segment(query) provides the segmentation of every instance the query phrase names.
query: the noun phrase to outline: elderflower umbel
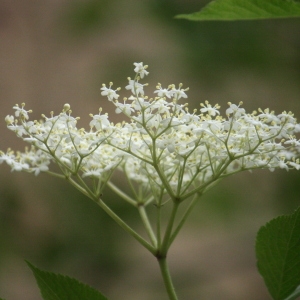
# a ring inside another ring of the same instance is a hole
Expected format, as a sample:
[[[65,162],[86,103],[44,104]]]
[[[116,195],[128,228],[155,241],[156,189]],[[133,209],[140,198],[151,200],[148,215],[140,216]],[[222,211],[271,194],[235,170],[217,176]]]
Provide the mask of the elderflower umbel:
[[[52,112],[49,117],[44,116],[42,121],[29,121],[29,111],[24,110],[25,104],[14,106],[15,114],[6,118],[7,127],[32,146],[23,153],[9,151],[5,153],[1,152],[0,163],[4,161],[14,170],[32,172],[37,175],[41,172],[49,172],[49,163],[57,163],[64,177],[68,179],[74,178],[78,181],[71,181],[76,186],[81,185],[86,190],[85,178],[97,179],[99,184],[93,184],[90,191],[100,196],[102,190],[116,169],[122,170],[130,182],[138,182],[144,195],[151,195],[155,202],[163,195],[182,201],[194,194],[202,192],[218,179],[241,171],[266,168],[272,170],[276,168],[287,169],[300,169],[300,165],[298,160],[300,143],[294,135],[300,131],[300,126],[291,112],[284,112],[278,115],[268,109],[248,114],[242,106],[230,103],[225,117],[220,116],[219,105],[212,106],[208,101],[201,103],[200,113],[188,111],[187,103],[180,104],[181,98],[188,98],[181,84],[177,88],[172,84],[165,88],[158,84],[152,98],[145,97],[144,86],[139,81],[149,73],[143,63],[134,63],[136,75],[134,79],[128,78],[129,83],[125,88],[133,93],[122,102],[118,101],[120,88],[113,90],[111,82],[107,88],[104,84],[100,93],[116,106],[116,113],[123,113],[126,118],[122,123],[116,124],[111,123],[107,114],[101,114],[102,110],[92,117],[89,130],[77,128],[77,118],[72,117],[70,107],[67,103],[61,113],[55,116]]]

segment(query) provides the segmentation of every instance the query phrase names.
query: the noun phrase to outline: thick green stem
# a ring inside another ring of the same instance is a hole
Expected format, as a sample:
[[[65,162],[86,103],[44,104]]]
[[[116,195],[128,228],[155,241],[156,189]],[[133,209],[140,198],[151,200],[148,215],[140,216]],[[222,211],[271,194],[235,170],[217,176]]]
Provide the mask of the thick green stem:
[[[168,267],[166,259],[166,257],[159,257],[157,258],[159,263],[161,273],[163,278],[164,284],[170,300],[178,300],[173,284],[170,273]]]

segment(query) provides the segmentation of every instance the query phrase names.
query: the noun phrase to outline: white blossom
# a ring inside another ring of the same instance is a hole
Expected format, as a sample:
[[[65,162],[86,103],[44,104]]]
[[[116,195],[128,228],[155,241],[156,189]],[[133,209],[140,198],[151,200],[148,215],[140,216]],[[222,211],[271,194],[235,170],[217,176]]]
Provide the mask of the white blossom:
[[[150,73],[147,71],[146,70],[148,66],[146,64],[144,67],[142,62],[140,63],[134,63],[135,67],[134,72],[138,73],[140,77],[141,78],[143,79],[145,75],[147,75]]]
[[[119,96],[110,83],[108,87],[102,85],[101,92],[115,108],[115,112],[124,114],[126,120],[116,124],[109,121],[108,115],[99,110],[99,114],[91,114],[90,129],[77,128],[78,119],[72,116],[69,104],[66,104],[58,115],[51,114],[40,121],[29,120],[29,110],[25,110],[25,104],[13,106],[14,115],[5,117],[7,127],[32,146],[23,153],[9,151],[0,153],[0,163],[5,162],[14,170],[30,172],[36,175],[42,172],[50,172],[52,163],[58,164],[64,178],[80,181],[90,178],[99,182],[92,185],[91,190],[97,194],[117,169],[122,172],[128,180],[138,182],[145,193],[160,194],[167,194],[171,197],[179,197],[184,198],[202,191],[219,179],[244,170],[263,169],[300,169],[299,158],[300,142],[295,135],[300,131],[300,126],[291,112],[283,112],[277,115],[269,109],[260,109],[250,114],[246,112],[241,103],[237,104],[228,103],[225,117],[221,117],[219,104],[212,105],[206,100],[198,111],[189,112],[187,104],[178,104],[177,101],[188,96],[180,83],[177,89],[172,83],[166,90],[158,84],[155,91],[156,97],[151,99],[144,95],[143,85],[138,81],[148,73],[142,63],[135,63],[136,79],[129,79],[129,83],[125,88],[133,93],[121,103],[117,100]],[[69,180],[78,188],[74,181]]]
[[[118,89],[116,90],[111,89],[112,84],[111,82],[108,89],[104,84],[101,89],[102,90],[101,95],[103,96],[107,96],[109,101],[113,101],[114,99],[118,99],[119,95],[115,92],[119,90]]]
[[[158,84],[157,88],[158,89],[153,92],[158,94],[157,95],[158,97],[162,97],[163,99],[163,97],[170,98],[173,96],[173,92],[174,91],[170,90],[170,85],[168,89],[164,88],[162,88],[160,84]]]
[[[131,91],[134,96],[138,96],[140,93],[140,95],[144,95],[143,85],[138,82],[134,80],[129,79],[129,84],[125,87],[127,90],[131,90]]]
[[[218,109],[221,107],[217,104],[215,106],[211,106],[208,101],[205,101],[205,104],[201,104],[202,108],[199,110],[203,113],[207,113],[212,116],[215,116],[220,114]]]

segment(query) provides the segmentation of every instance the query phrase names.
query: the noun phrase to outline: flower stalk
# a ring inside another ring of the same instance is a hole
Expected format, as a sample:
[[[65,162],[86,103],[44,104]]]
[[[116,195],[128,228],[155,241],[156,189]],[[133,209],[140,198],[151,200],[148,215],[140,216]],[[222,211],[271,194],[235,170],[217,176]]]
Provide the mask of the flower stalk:
[[[167,293],[169,297],[169,300],[178,300],[175,290],[172,280],[169,270],[166,257],[159,257],[157,258],[159,265],[160,269],[163,280]]]

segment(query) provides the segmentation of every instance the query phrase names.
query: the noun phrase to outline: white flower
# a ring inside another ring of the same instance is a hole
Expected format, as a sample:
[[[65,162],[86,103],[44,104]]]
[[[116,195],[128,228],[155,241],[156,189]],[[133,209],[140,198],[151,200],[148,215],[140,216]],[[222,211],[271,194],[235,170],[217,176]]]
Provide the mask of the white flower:
[[[11,171],[25,171],[29,169],[29,165],[27,163],[23,163],[18,161],[14,161],[10,166],[11,166]]]
[[[131,105],[132,104],[128,104],[116,103],[117,108],[116,108],[115,112],[117,113],[121,113],[122,112],[126,115],[131,115],[132,112],[134,112],[134,110]]]
[[[130,91],[134,94],[133,95],[137,97],[140,93],[140,95],[144,95],[143,85],[134,80],[131,80],[130,78],[129,83],[125,88],[128,90],[132,90]]]
[[[5,117],[5,121],[7,125],[12,125],[14,122],[14,116],[8,115]]]
[[[156,93],[157,93],[158,97],[162,97],[171,98],[173,95],[173,91],[165,88],[162,88],[160,84],[158,84],[157,88],[158,89],[153,92]]]
[[[32,168],[32,170],[36,177],[40,172],[45,172],[49,170],[48,164],[50,163],[48,162],[44,161],[46,162],[42,162],[44,163],[38,165],[38,166]]]
[[[104,129],[108,128],[110,125],[110,123],[108,119],[108,115],[106,114],[102,115],[98,114],[99,115],[92,115],[93,119],[89,124],[91,128],[95,127],[97,130]]]
[[[185,92],[186,91],[189,89],[181,89],[182,85],[183,84],[179,84],[179,87],[180,88],[176,89],[174,84],[171,90],[172,92],[172,96],[177,100],[179,100],[181,98],[187,98],[187,96]]]
[[[288,162],[288,164],[297,170],[299,170],[300,168],[299,160],[295,161]]]
[[[6,154],[1,151],[0,152],[0,163],[1,165],[4,161],[5,162],[9,165],[12,166],[15,161],[15,157],[14,153],[8,150]]]
[[[29,113],[33,112],[30,110],[26,111],[24,108],[25,104],[23,102],[20,108],[19,105],[16,105],[12,108],[15,109],[15,117],[20,118],[23,120],[25,119],[26,120],[29,118],[28,113]]]
[[[266,168],[270,170],[279,169],[300,169],[298,158],[300,151],[300,141],[295,137],[300,127],[292,113],[284,112],[278,115],[267,109],[249,114],[241,107],[242,103],[236,104],[229,103],[229,107],[226,111],[226,117],[220,117],[219,105],[212,105],[207,101],[201,105],[200,111],[189,112],[187,104],[178,105],[177,100],[187,97],[181,83],[177,89],[173,84],[164,90],[159,83],[154,92],[158,97],[150,98],[144,95],[143,84],[137,82],[148,73],[142,63],[134,63],[137,75],[134,80],[129,79],[129,83],[126,87],[132,94],[121,103],[117,100],[119,96],[110,83],[108,88],[104,84],[100,92],[115,106],[115,112],[126,116],[125,120],[115,124],[109,121],[108,114],[101,114],[102,108],[96,116],[91,114],[90,129],[77,128],[78,118],[71,116],[70,106],[66,104],[59,115],[44,116],[42,121],[29,121],[29,111],[25,110],[24,104],[14,106],[15,116],[6,116],[7,127],[33,147],[23,153],[9,151],[0,153],[0,163],[5,161],[13,170],[30,172],[36,175],[51,170],[51,163],[57,164],[65,179],[75,178],[73,183],[76,187],[88,177],[93,178],[88,194],[94,193],[98,195],[115,170],[119,169],[129,181],[131,186],[135,186],[131,181],[141,184],[140,190],[147,194],[160,195],[168,194],[168,198],[187,197],[204,190],[218,179],[241,171]],[[90,181],[87,180],[82,186],[85,191]]]
[[[102,90],[101,95],[103,96],[107,96],[109,101],[113,101],[114,99],[118,99],[119,95],[115,92],[119,89],[115,90],[111,89],[112,84],[111,83],[108,89],[104,84],[103,87],[100,89]]]
[[[137,97],[131,96],[127,99],[129,100],[133,100],[132,105],[131,105],[134,109],[139,111],[146,108],[150,106],[150,104],[147,100],[146,102],[145,99],[141,97],[135,98]]]
[[[288,172],[289,168],[287,163],[284,159],[280,159],[282,160],[279,160],[279,165],[278,163],[279,168],[286,169]]]
[[[142,62],[140,63],[134,63],[135,67],[134,72],[138,73],[140,77],[141,78],[145,77],[144,76],[149,74],[148,70],[147,72],[146,70],[148,66],[147,65],[145,66],[144,67]]]
[[[244,114],[245,114],[245,110],[242,108],[241,108],[235,104],[229,103],[229,107],[230,106],[226,111],[226,115],[229,115],[234,114],[234,117],[238,118],[239,117]]]
[[[200,104],[203,108],[199,110],[203,113],[207,113],[212,116],[216,116],[218,113],[218,115],[220,114],[218,110],[220,107],[217,103],[216,105],[212,107],[207,100],[206,102],[205,100],[205,104],[202,103]]]

